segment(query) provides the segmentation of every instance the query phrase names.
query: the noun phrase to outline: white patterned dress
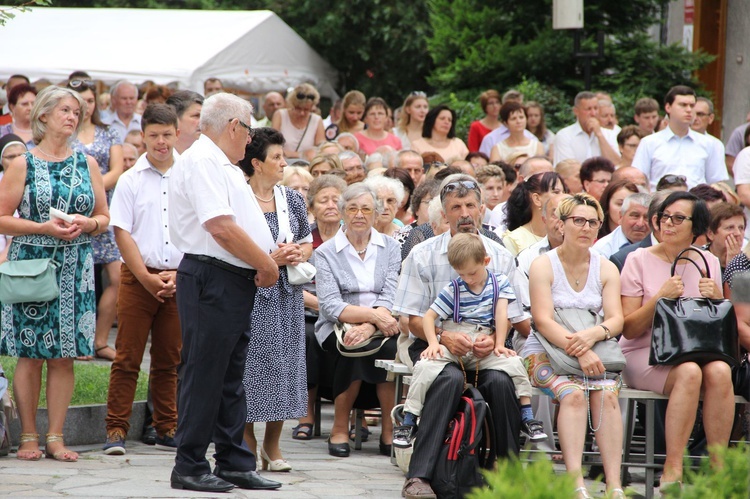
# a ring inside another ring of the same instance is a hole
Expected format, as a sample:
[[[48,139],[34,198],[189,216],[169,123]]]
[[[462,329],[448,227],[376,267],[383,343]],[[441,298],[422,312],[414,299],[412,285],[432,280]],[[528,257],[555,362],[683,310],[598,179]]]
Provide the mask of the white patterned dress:
[[[42,359],[93,356],[93,342],[96,320],[93,264],[93,254],[90,235],[84,233],[72,241],[63,241],[43,234],[32,234],[13,237],[8,253],[8,260],[12,261],[53,257],[59,265],[58,272],[60,297],[48,302],[1,304],[0,354],[9,356]],[[27,172],[23,198],[17,210],[21,218],[41,223],[48,222],[50,206],[68,213],[90,216],[94,208],[94,194],[86,158],[82,153],[75,153],[62,162],[47,162],[27,153]],[[67,201],[71,187],[73,190],[69,207]]]

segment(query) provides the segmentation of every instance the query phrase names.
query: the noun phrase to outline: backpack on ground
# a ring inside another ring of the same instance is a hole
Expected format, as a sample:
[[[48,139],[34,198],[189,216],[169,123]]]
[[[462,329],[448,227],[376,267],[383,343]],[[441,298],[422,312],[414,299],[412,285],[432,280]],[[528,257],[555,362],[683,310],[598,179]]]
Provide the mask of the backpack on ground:
[[[474,488],[485,486],[485,481],[479,469],[492,469],[496,459],[494,428],[489,407],[478,390],[472,386],[468,386],[462,395],[457,411],[449,423],[444,442],[441,449],[431,483],[432,488],[439,499],[462,498]]]

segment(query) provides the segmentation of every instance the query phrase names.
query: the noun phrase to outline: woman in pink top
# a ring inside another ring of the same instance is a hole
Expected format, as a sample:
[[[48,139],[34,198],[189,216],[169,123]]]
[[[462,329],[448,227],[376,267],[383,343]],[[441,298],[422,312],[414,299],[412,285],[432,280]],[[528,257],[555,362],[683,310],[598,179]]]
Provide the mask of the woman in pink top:
[[[388,146],[392,147],[397,151],[401,150],[402,146],[401,140],[393,134],[385,130],[387,122],[387,104],[382,98],[374,97],[369,99],[365,107],[364,114],[364,121],[367,126],[365,130],[355,133],[355,137],[358,139],[361,151],[368,155],[373,154],[380,146]]]
[[[695,253],[701,252],[709,262],[710,278],[704,276],[689,262],[677,266],[675,276],[670,277],[671,264],[679,252],[690,247],[696,238],[706,232],[709,222],[709,212],[704,202],[692,194],[680,191],[672,193],[662,202],[657,213],[657,228],[660,232],[661,243],[651,247],[639,249],[628,256],[622,274],[622,300],[625,323],[620,343],[627,360],[627,366],[623,373],[624,381],[632,388],[654,391],[669,396],[666,418],[666,459],[661,482],[662,489],[681,482],[683,467],[682,460],[694,422],[701,392],[704,396],[703,421],[709,449],[717,445],[726,447],[730,436],[734,414],[733,390],[730,366],[720,360],[701,365],[691,361],[672,366],[665,365],[651,366],[649,362],[651,339],[651,327],[656,303],[659,298],[695,297],[722,298],[720,265],[718,259],[708,252],[694,248]],[[691,252],[686,254],[703,266],[700,256]]]

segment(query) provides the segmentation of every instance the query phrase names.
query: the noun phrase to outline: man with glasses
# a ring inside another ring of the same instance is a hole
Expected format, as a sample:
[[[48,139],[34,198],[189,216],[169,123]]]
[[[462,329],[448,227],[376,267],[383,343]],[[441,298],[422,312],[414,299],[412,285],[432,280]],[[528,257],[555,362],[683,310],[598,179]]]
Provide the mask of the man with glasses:
[[[178,400],[177,455],[171,478],[171,488],[224,493],[235,486],[247,489],[271,489],[281,487],[280,483],[265,479],[256,473],[256,457],[243,442],[246,413],[245,393],[242,382],[250,329],[249,323],[257,286],[271,286],[278,278],[278,267],[269,255],[275,243],[264,216],[246,184],[244,174],[236,164],[244,158],[246,146],[251,140],[250,120],[253,107],[243,99],[227,93],[216,93],[204,101],[200,118],[201,136],[180,158],[172,168],[169,190],[169,227],[171,241],[184,255],[177,272],[177,302],[183,341]],[[215,447],[216,467],[212,473],[206,457],[207,448],[213,440]]]
[[[477,233],[481,223],[481,192],[478,182],[468,175],[454,174],[445,178],[441,184],[440,195],[444,215],[450,227],[449,231],[415,246],[404,262],[393,309],[403,316],[408,316],[410,332],[417,338],[409,349],[409,354],[414,362],[418,361],[421,353],[426,347],[421,319],[441,290],[458,276],[448,263],[447,248],[451,237],[458,233]],[[406,498],[420,498],[435,497],[430,484],[448,423],[455,411],[464,386],[464,375],[458,366],[449,364],[438,376],[427,392],[409,469],[402,493]],[[489,405],[494,419],[496,438],[494,443],[499,457],[518,454],[521,419],[513,383],[507,373],[491,370],[479,371],[479,388]],[[489,336],[477,338],[473,344],[466,334],[437,328],[438,341],[454,355],[462,356],[471,351],[479,358],[492,354],[494,339]],[[490,259],[488,270],[508,276],[515,288],[516,263],[513,257],[505,248],[480,234]],[[508,306],[508,315],[515,328],[527,335],[529,331],[529,317],[517,300]]]
[[[351,185],[357,182],[363,181],[366,177],[366,173],[364,165],[359,155],[351,151],[342,151],[338,156],[342,163],[343,169],[346,174],[344,179],[347,183],[347,185]]]
[[[728,179],[726,166],[717,149],[706,136],[691,129],[695,114],[696,96],[693,88],[681,85],[670,88],[665,98],[665,110],[669,117],[669,124],[665,129],[643,138],[638,147],[632,165],[640,170],[648,177],[653,191],[661,178],[668,174],[686,175],[688,188],[704,183],[710,184]]]
[[[715,118],[713,101],[705,97],[697,97],[694,109],[694,120],[691,126],[692,130],[705,136],[716,150],[715,154],[723,158],[725,154],[725,147],[721,140],[712,135],[707,133],[707,128],[713,123]]]
[[[112,111],[109,115],[102,117],[102,121],[118,134],[121,144],[125,139],[126,135],[131,131],[136,130],[140,135],[141,129],[141,115],[135,112],[138,100],[138,90],[135,85],[125,80],[120,80],[110,90],[111,95]],[[70,80],[71,87],[75,80]]]

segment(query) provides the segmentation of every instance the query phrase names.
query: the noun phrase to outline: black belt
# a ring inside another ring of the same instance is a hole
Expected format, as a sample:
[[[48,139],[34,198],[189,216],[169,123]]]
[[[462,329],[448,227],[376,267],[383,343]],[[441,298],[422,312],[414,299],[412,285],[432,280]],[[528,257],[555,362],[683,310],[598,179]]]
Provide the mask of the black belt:
[[[254,280],[257,270],[245,268],[233,265],[222,260],[212,257],[204,255],[188,254],[184,254],[183,258],[193,260],[212,265],[250,280]]]

